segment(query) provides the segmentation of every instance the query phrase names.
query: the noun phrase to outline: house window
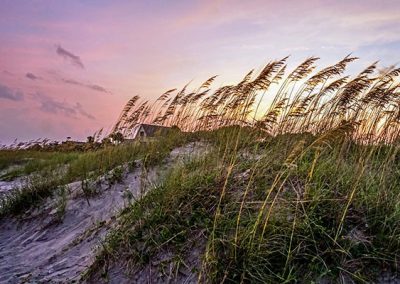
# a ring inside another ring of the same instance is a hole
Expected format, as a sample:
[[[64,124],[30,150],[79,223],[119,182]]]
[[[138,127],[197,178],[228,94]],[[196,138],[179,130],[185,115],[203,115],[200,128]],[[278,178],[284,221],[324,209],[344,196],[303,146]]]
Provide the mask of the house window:
[[[139,133],[140,137],[144,137],[145,135],[144,131],[140,131]]]

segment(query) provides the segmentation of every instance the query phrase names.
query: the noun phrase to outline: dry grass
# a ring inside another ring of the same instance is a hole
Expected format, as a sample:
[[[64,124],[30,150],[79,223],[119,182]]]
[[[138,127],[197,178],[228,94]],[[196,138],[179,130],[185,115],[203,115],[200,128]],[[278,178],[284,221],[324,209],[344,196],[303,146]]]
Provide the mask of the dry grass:
[[[141,102],[138,96],[133,97],[125,106],[114,128],[114,133],[119,131],[127,135],[137,123],[152,123],[167,126],[175,125],[184,131],[210,130],[225,126],[238,125],[258,128],[271,135],[308,132],[317,135],[345,125],[352,125],[354,129],[351,134],[352,139],[360,143],[383,143],[388,144],[396,142],[399,136],[400,110],[399,82],[397,78],[400,74],[400,68],[387,70],[384,74],[375,73],[377,63],[374,63],[358,74],[352,77],[343,75],[347,66],[358,58],[347,56],[335,64],[315,72],[317,58],[312,57],[307,59],[292,71],[286,75],[286,58],[268,63],[257,76],[251,71],[236,85],[223,86],[217,89],[210,89],[216,75],[210,78],[194,91],[188,91],[188,85],[179,91],[172,89],[164,93],[153,104],[147,101]],[[274,99],[267,109],[260,109],[260,103],[267,97]],[[272,94],[272,85],[277,85],[279,90]]]

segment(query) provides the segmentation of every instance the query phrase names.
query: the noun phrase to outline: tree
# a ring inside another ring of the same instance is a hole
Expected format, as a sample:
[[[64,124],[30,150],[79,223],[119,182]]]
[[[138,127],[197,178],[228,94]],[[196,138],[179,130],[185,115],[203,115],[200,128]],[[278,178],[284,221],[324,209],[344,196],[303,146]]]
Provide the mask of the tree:
[[[120,143],[124,141],[124,137],[122,133],[120,132],[117,132],[110,134],[109,138],[110,137],[113,141],[114,142],[118,142]]]

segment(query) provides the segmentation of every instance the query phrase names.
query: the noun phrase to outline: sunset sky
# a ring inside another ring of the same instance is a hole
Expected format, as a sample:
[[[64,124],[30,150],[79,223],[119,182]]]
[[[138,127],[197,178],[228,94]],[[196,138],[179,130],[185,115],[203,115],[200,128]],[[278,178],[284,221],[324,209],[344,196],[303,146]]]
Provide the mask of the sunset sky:
[[[290,55],[290,68],[312,55],[322,57],[317,66],[323,67],[339,60],[350,53],[360,58],[348,71],[357,71],[376,60],[380,60],[381,68],[400,63],[400,0],[378,0],[316,1],[312,0],[276,1],[220,1],[216,0],[182,1],[130,1],[88,0],[82,1],[0,0],[0,143],[10,143],[16,138],[21,141],[44,137],[52,139],[64,139],[68,136],[82,140],[100,128],[108,129],[115,121],[125,102],[135,94],[152,100],[168,89],[181,87],[191,80],[193,88],[212,75],[219,75],[215,85],[237,82],[252,68],[260,68],[270,60]]]

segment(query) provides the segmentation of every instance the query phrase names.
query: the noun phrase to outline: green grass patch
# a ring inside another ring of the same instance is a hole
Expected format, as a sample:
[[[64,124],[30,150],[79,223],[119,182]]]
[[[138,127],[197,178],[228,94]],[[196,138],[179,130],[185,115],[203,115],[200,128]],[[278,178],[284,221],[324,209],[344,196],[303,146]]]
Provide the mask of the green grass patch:
[[[254,143],[257,133],[238,132],[235,127],[206,134],[206,139],[214,145],[214,151],[203,159],[196,160],[173,169],[161,186],[150,191],[145,197],[122,212],[118,228],[110,233],[88,274],[92,275],[101,270],[106,270],[109,263],[125,261],[137,267],[148,264],[162,250],[171,251],[184,258],[195,231],[203,231],[203,242],[207,243],[202,256],[203,266],[198,268],[204,281],[214,283],[236,283],[240,282],[267,283],[311,282],[323,279],[336,282],[341,276],[358,282],[372,281],[384,270],[395,271],[400,250],[400,211],[399,202],[400,190],[399,161],[390,146],[362,146],[340,140],[342,144],[315,144],[318,138],[310,135],[284,135]],[[233,165],[232,173],[227,169]]]

